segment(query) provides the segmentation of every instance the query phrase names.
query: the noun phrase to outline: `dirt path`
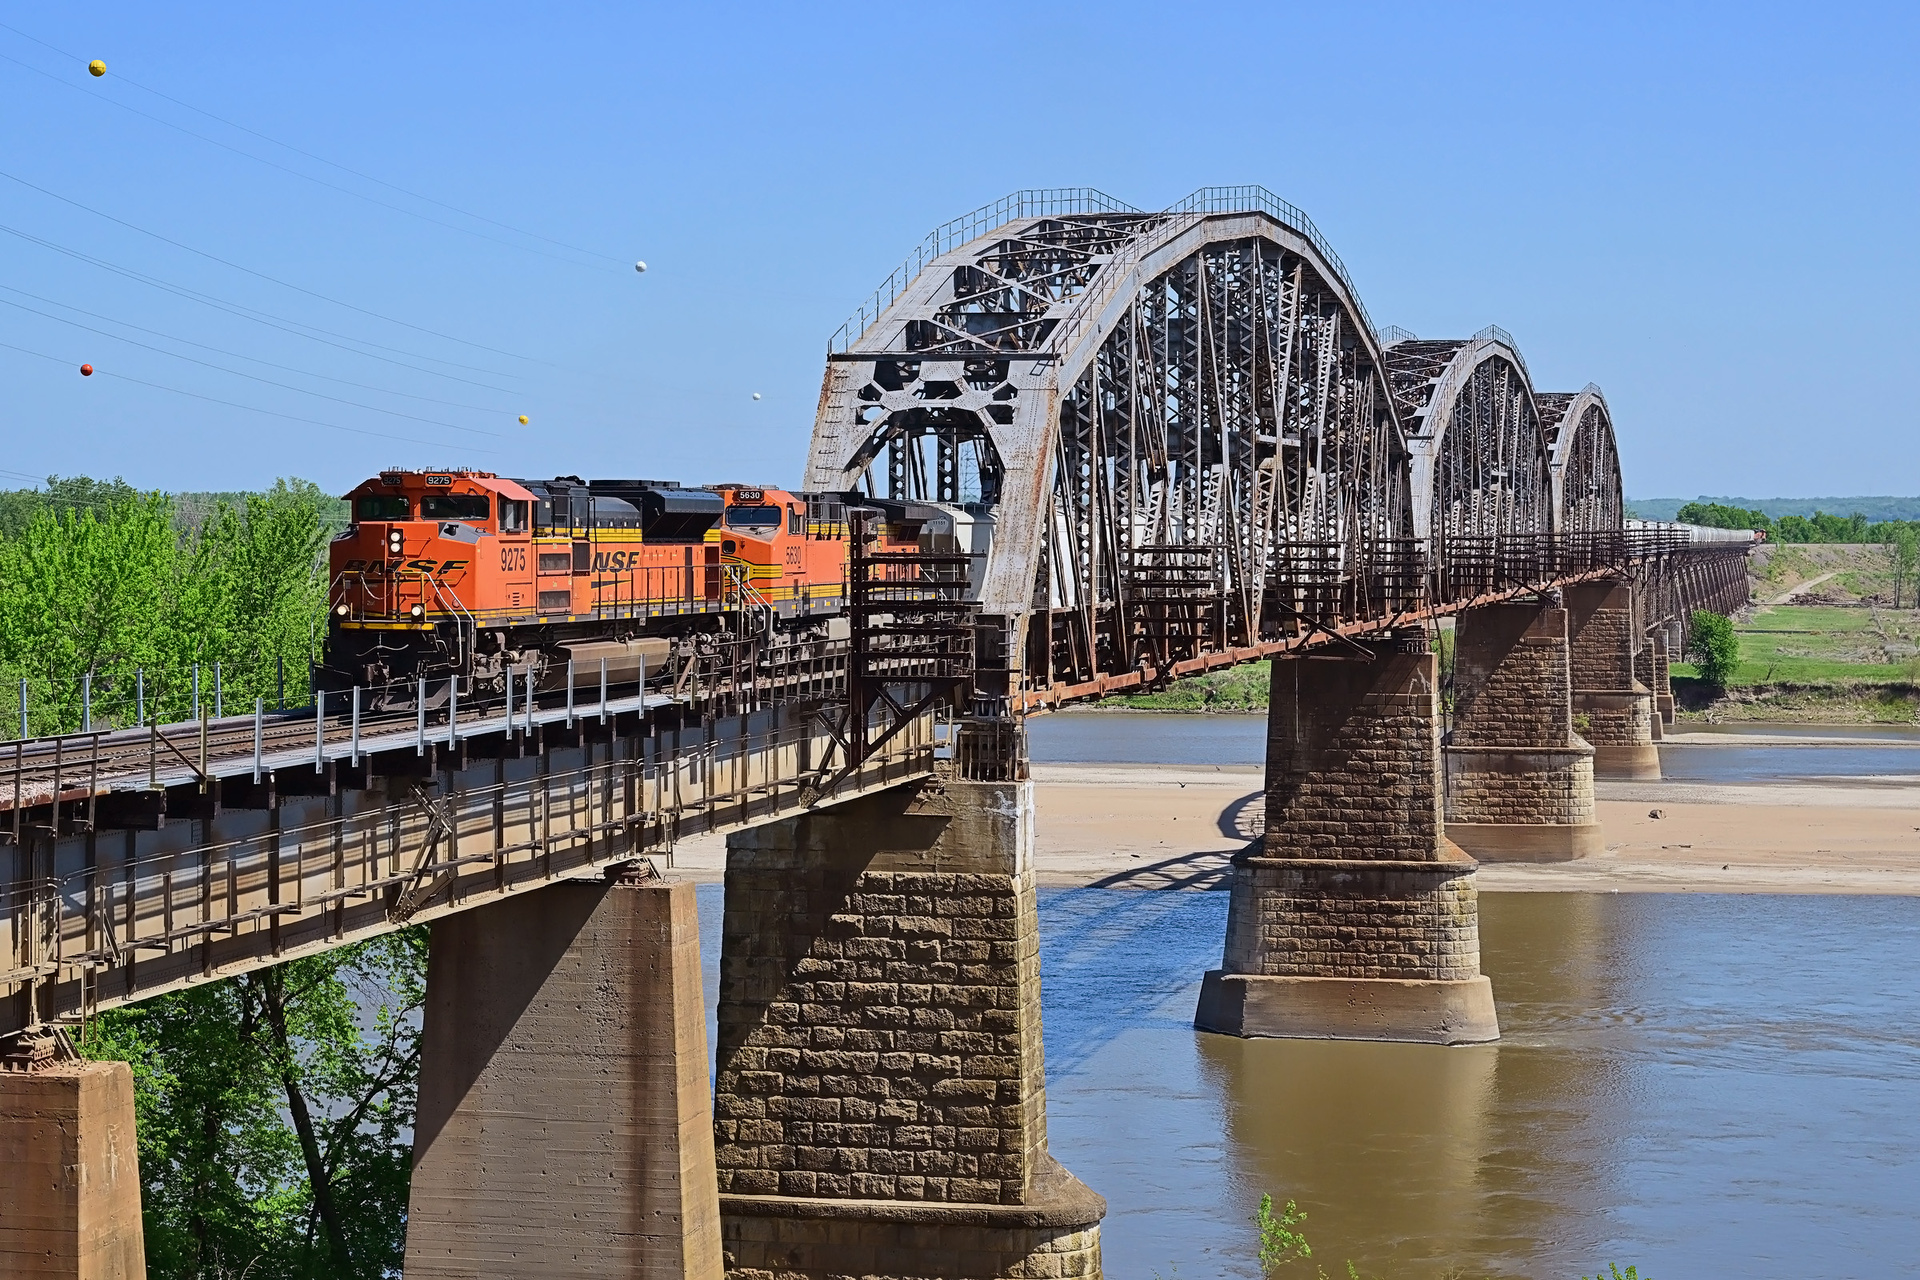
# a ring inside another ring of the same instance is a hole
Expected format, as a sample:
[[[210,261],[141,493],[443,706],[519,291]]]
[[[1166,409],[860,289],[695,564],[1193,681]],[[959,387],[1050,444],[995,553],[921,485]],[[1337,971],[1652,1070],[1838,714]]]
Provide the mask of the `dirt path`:
[[[1797,596],[1836,576],[1841,570],[1832,570],[1797,584],[1786,592],[1768,602],[1769,605],[1787,605]]]

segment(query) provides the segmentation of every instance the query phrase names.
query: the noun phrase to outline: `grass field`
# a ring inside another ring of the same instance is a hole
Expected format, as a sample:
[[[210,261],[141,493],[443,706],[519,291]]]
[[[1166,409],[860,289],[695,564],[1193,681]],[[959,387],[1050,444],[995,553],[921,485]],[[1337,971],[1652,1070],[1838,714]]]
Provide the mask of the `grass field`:
[[[1694,720],[1805,721],[1827,723],[1911,723],[1920,710],[1920,611],[1821,605],[1764,606],[1735,624],[1743,658],[1728,689],[1720,693],[1700,685],[1691,663],[1673,664],[1682,717]],[[1240,712],[1265,710],[1268,702],[1269,664],[1263,662],[1179,681],[1157,692],[1108,699],[1107,705],[1138,709],[1189,712]],[[1451,633],[1441,633],[1442,661],[1446,660]]]
[[[1915,660],[1920,651],[1920,612],[1872,608],[1786,605],[1761,608],[1751,620],[1736,621],[1742,660],[1730,684],[1735,687],[1793,683],[1871,683],[1910,682],[1920,676]],[[1691,664],[1674,664],[1673,674],[1690,677],[1696,674]]]

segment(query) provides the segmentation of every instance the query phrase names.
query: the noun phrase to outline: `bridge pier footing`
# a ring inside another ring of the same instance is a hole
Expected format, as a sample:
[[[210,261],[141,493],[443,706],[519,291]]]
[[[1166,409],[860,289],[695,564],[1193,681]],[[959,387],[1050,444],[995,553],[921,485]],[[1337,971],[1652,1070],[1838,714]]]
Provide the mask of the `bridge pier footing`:
[[[127,1063],[77,1061],[60,1054],[57,1040],[28,1032],[8,1043],[7,1061],[0,1065],[0,1275],[30,1280],[144,1280],[146,1273],[132,1075]]]
[[[1643,637],[1637,623],[1632,586],[1625,578],[1572,584],[1565,588],[1576,730],[1595,748],[1594,777],[1606,779],[1657,780],[1662,776],[1653,727],[1655,715],[1653,694],[1636,674]]]
[[[1038,924],[1032,861],[1034,812],[1031,782],[933,781],[913,784],[734,834],[728,840],[719,1019],[715,1138],[729,1276],[801,1280],[845,1275],[960,1280],[1101,1275],[1098,1230],[1106,1205],[1048,1154],[1040,1014]]]
[[[1453,728],[1444,755],[1446,774],[1445,835],[1478,860],[1565,861],[1605,851],[1594,807],[1594,749],[1573,731],[1566,610],[1535,602],[1505,602],[1468,610],[1459,616],[1455,632]]]
[[[1267,762],[1266,835],[1258,851],[1236,856],[1223,966],[1206,974],[1195,1019],[1199,1028],[1233,1035],[1407,1041],[1446,1044],[1490,1041],[1500,1034],[1490,984],[1479,972],[1476,863],[1444,836],[1441,811],[1436,662],[1419,634],[1366,644],[1372,660],[1331,649],[1273,660]]]
[[[566,882],[441,919],[433,923],[405,1264],[408,1278],[664,1276],[673,1280],[721,1280],[722,1272],[694,885],[629,877]]]

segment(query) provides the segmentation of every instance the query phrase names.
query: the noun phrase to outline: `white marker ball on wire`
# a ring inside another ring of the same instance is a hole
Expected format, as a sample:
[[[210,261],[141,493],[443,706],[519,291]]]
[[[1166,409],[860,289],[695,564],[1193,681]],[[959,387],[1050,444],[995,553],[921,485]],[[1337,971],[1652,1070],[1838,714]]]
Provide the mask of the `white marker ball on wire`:
[[[753,392],[751,398],[755,401],[761,400],[762,396],[760,392]]]
[[[646,262],[644,260],[635,262],[634,267],[636,273],[644,273],[648,270]]]

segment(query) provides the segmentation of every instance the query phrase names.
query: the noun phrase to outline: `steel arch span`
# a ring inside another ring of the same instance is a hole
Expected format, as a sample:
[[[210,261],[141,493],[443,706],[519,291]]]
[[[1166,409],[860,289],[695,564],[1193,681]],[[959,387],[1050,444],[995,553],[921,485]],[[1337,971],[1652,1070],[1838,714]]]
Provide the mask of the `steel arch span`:
[[[1465,339],[1426,342],[1392,329],[1383,343],[1339,258],[1302,212],[1257,187],[1205,188],[1166,210],[1145,211],[1088,188],[1023,191],[935,230],[831,341],[805,479],[809,491],[849,493],[893,511],[971,554],[982,691],[1003,686],[1018,696],[1076,697],[1243,659],[1334,634],[1380,629],[1574,576],[1616,571],[1630,560],[1611,423],[1597,387],[1570,396],[1537,394],[1515,342],[1495,327]]]
[[[1436,559],[1445,559],[1454,545],[1547,534],[1553,527],[1549,449],[1524,361],[1506,331],[1489,326],[1470,339],[1424,340],[1407,336],[1389,344],[1384,357],[1412,451],[1412,489],[1416,531]]]
[[[936,233],[921,269],[873,308],[860,334],[831,353],[807,474],[811,489],[857,489],[872,497],[961,504],[992,536],[979,591],[984,612],[1010,620],[1042,613],[1049,620],[1032,656],[1085,672],[1117,670],[1268,637],[1301,613],[1325,612],[1311,595],[1348,589],[1383,552],[1413,539],[1409,459],[1372,328],[1337,259],[1302,214],[1258,189],[1204,190],[1169,210],[1147,215],[1093,192],[1040,193],[1003,202],[1004,221],[953,245]]]
[[[1607,403],[1599,387],[1590,383],[1578,393],[1538,393],[1536,398],[1552,452],[1553,496],[1556,529],[1575,533],[1622,528],[1625,512],[1622,481],[1614,434]]]

